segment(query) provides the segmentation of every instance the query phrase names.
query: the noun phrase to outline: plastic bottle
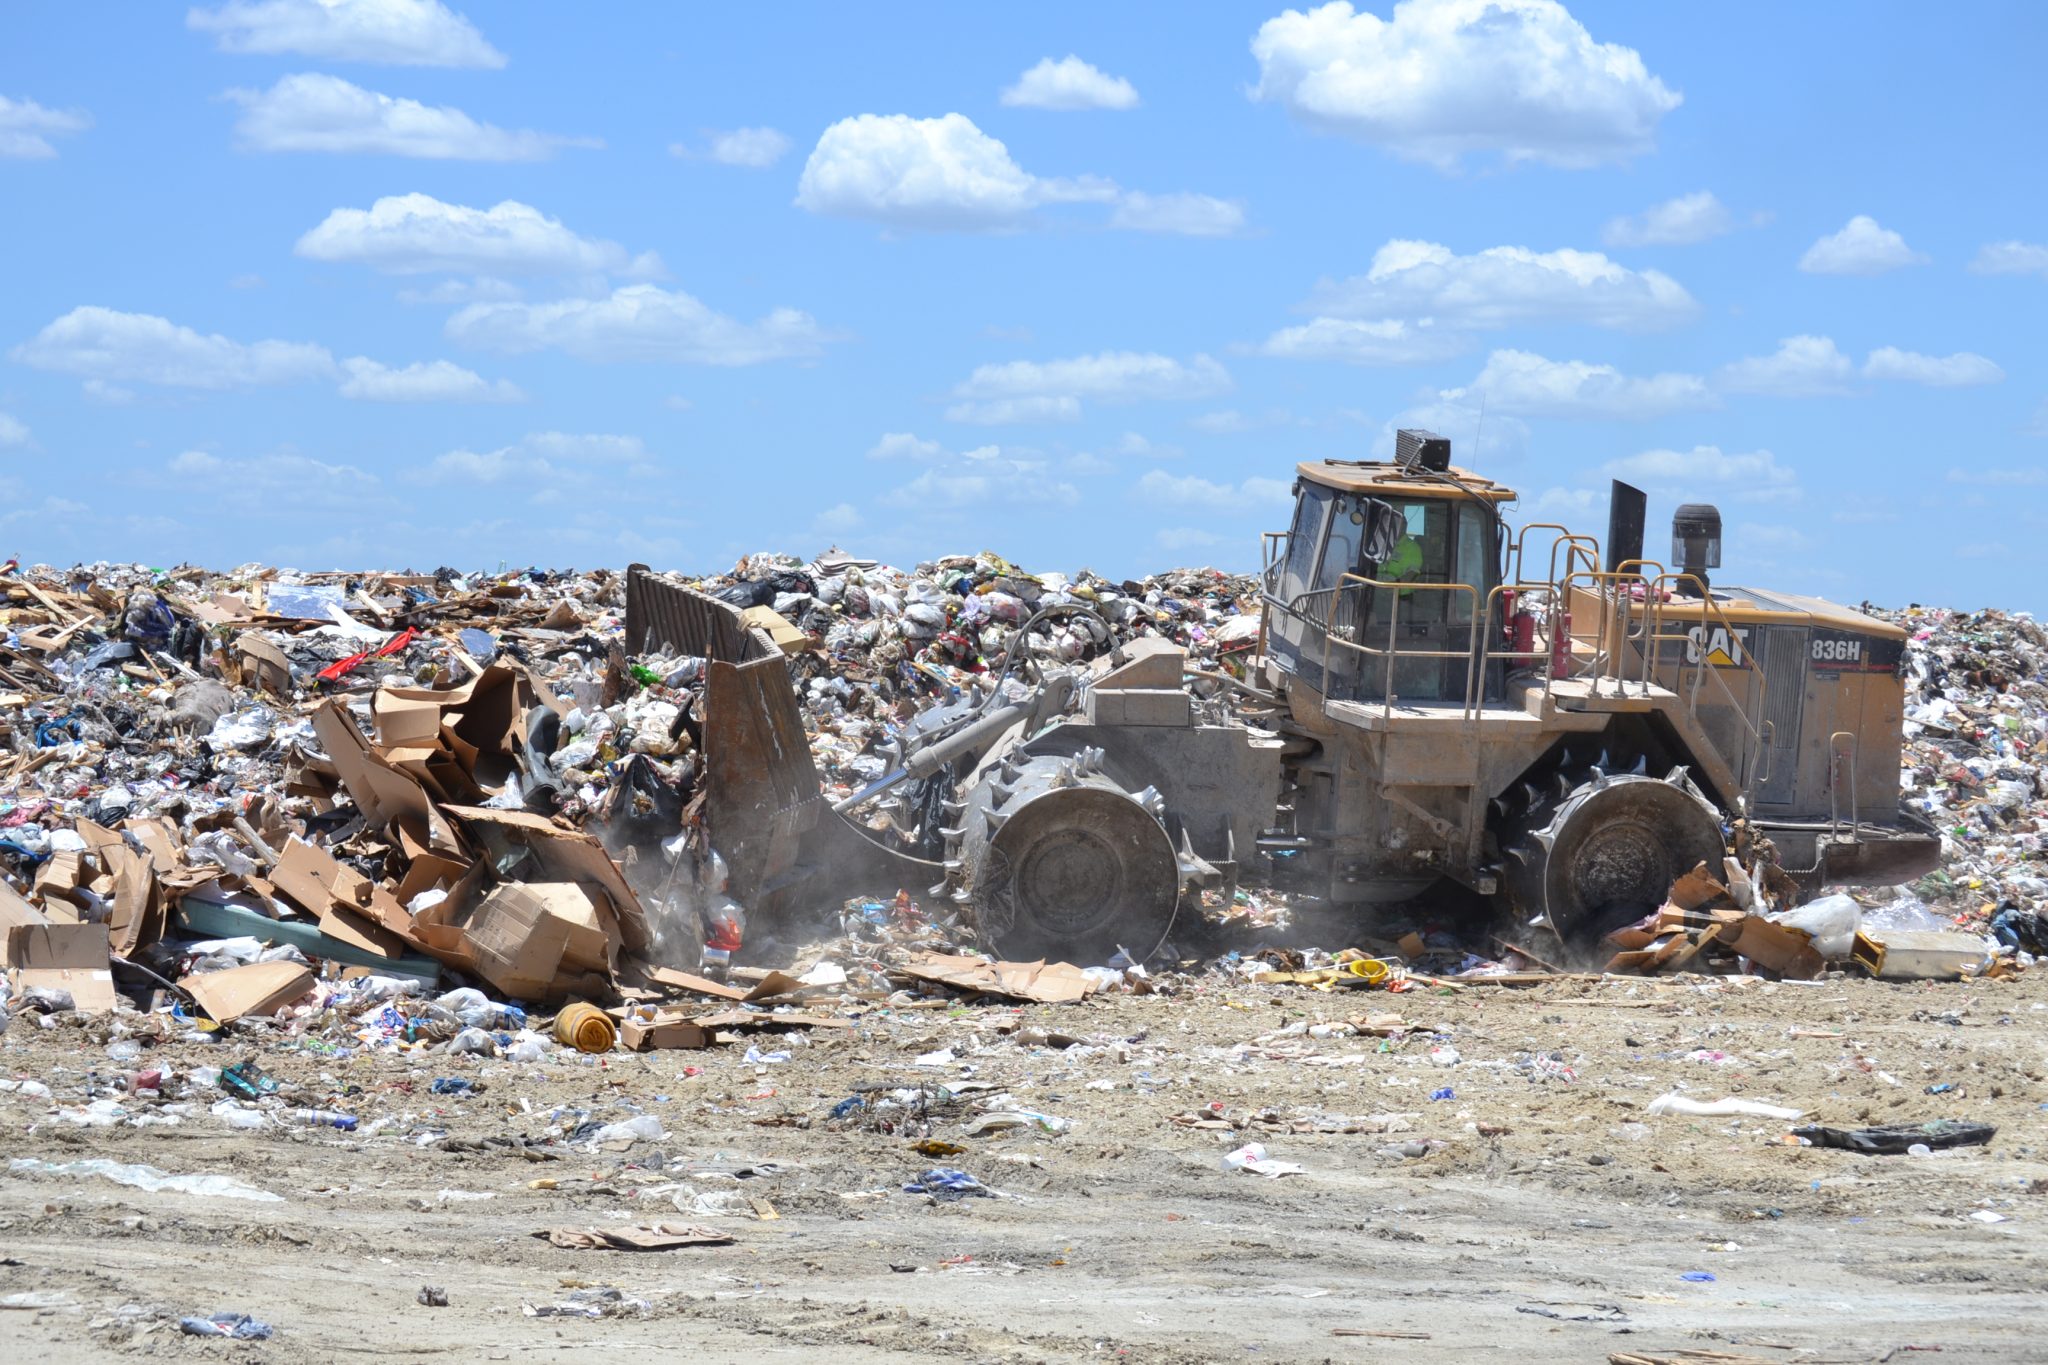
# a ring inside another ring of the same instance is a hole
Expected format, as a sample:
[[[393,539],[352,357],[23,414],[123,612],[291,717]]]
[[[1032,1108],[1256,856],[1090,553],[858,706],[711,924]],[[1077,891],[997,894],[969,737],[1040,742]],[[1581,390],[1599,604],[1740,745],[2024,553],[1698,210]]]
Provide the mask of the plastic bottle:
[[[336,1111],[310,1108],[294,1108],[283,1111],[281,1117],[285,1120],[307,1126],[319,1126],[332,1127],[342,1131],[352,1132],[357,1129],[359,1120],[354,1116],[343,1114]]]

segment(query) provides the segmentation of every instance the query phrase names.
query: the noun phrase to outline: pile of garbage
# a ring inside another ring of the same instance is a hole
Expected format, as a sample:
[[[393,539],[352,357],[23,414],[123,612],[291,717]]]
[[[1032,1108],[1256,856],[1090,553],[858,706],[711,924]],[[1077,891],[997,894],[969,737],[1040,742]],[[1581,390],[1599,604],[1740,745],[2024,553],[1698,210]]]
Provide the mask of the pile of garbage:
[[[728,574],[679,581],[716,613],[685,639],[630,639],[625,574],[555,572],[302,574],[250,564],[224,572],[111,564],[0,569],[0,921],[10,982],[0,1008],[98,1013],[140,1003],[182,1026],[211,1029],[245,1018],[296,1020],[356,1044],[513,1051],[534,1043],[522,1006],[601,1000],[630,1028],[669,1021],[660,1004],[681,995],[745,1001],[750,992],[713,979],[741,942],[746,910],[708,830],[705,726],[717,724],[706,684],[734,639],[768,640],[798,684],[804,733],[826,791],[846,791],[880,773],[879,750],[923,712],[955,702],[1019,656],[1064,663],[1093,659],[1142,634],[1176,641],[1201,668],[1229,673],[1257,642],[1253,582],[1205,569],[1116,584],[1089,573],[1030,575],[994,554],[944,559],[906,571],[835,553],[805,564],[786,556],[752,555]],[[1088,979],[985,979],[965,933],[929,945],[926,983],[1077,999]]]
[[[2044,786],[2041,763],[2048,754],[2048,631],[2027,615],[1989,611],[1962,613],[1915,606],[1902,611],[1867,610],[1912,632],[1905,665],[1903,801],[1928,816],[1943,836],[1943,866],[1911,888],[1902,912],[1921,907],[1943,922],[1991,934],[2002,943],[2037,954],[2048,951],[2048,929],[2039,916],[2048,899],[2048,786]]]

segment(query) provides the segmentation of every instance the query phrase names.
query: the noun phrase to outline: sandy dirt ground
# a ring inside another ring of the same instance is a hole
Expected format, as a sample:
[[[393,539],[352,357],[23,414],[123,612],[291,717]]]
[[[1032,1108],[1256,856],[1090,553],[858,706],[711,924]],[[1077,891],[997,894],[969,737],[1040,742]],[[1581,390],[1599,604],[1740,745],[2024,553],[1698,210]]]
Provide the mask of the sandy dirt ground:
[[[143,1064],[186,1070],[255,1055],[274,1077],[385,1129],[231,1131],[200,1104],[176,1125],[84,1127],[62,1117],[87,1099],[86,1070],[117,1071],[89,1029],[16,1019],[0,1044],[0,1077],[44,1082],[53,1093],[0,1092],[0,1132],[14,1161],[146,1163],[170,1174],[224,1174],[280,1197],[275,1203],[142,1191],[91,1174],[10,1168],[0,1175],[0,1337],[15,1362],[157,1358],[294,1362],[343,1359],[865,1361],[908,1354],[969,1361],[1603,1360],[1617,1350],[1666,1359],[1691,1351],[1785,1362],[2048,1360],[2040,1271],[2048,1246],[2048,971],[2010,982],[1898,985],[1837,978],[1806,986],[1711,979],[1558,981],[1527,989],[1341,994],[1191,975],[1165,996],[1120,996],[1069,1006],[878,1009],[775,1060],[746,1061],[744,1046],[523,1064],[429,1054],[325,1056],[286,1036],[154,1046]],[[1770,1099],[1837,1126],[1955,1117],[1999,1126],[1989,1147],[1890,1158],[1784,1145],[1784,1121],[1647,1117],[1646,1102],[1668,1090]],[[712,1226],[733,1243],[648,1253],[559,1249],[536,1229],[662,1221]],[[973,1083],[993,1087],[925,1114],[829,1116],[856,1091]],[[535,1159],[516,1142],[652,1114],[667,1137]],[[994,1094],[1072,1122],[1066,1133],[962,1134]],[[178,1315],[244,1311],[276,1327],[264,1343],[181,1336]],[[1297,1026],[1392,1011],[1425,1028],[1403,1039],[1310,1036]],[[995,1193],[943,1202],[900,1188],[933,1164],[963,1168]],[[1253,1139],[1306,1172],[1277,1179],[1222,1168],[1223,1154]],[[467,1077],[484,1087],[474,1098],[430,1094],[435,1077]],[[1335,1132],[1346,1120],[1389,1115],[1404,1132]],[[1079,1036],[1074,1048],[1018,1041],[1018,1026]],[[968,1149],[934,1161],[911,1146],[928,1137]],[[600,1307],[604,1318],[547,1315],[555,1304]],[[417,1302],[425,1285],[446,1288],[447,1307]],[[1175,1121],[1221,1110],[1223,1128]],[[1576,1075],[1544,1075],[1552,1053]]]

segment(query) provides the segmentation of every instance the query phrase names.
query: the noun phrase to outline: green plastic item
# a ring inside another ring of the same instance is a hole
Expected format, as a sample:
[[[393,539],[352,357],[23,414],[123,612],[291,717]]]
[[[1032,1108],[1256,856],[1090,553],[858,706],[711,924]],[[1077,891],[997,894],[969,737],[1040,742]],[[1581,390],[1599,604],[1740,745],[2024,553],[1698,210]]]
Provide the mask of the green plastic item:
[[[245,907],[199,900],[189,896],[181,900],[172,923],[193,937],[210,938],[254,937],[270,944],[290,944],[311,957],[369,968],[386,975],[414,977],[430,982],[438,980],[442,965],[428,956],[413,954],[388,959],[325,934],[313,923],[275,920]]]

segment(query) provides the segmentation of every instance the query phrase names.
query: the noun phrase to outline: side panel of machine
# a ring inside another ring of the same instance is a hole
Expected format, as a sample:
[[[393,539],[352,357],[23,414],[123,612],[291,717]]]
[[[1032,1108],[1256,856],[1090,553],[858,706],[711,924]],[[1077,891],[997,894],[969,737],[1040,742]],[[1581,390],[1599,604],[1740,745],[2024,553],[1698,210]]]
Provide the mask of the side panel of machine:
[[[1797,791],[1789,803],[1789,816],[1808,820],[1891,819],[1897,814],[1903,692],[1899,671],[1904,642],[1843,630],[1817,627],[1810,632],[1805,675],[1805,719],[1800,740]]]

